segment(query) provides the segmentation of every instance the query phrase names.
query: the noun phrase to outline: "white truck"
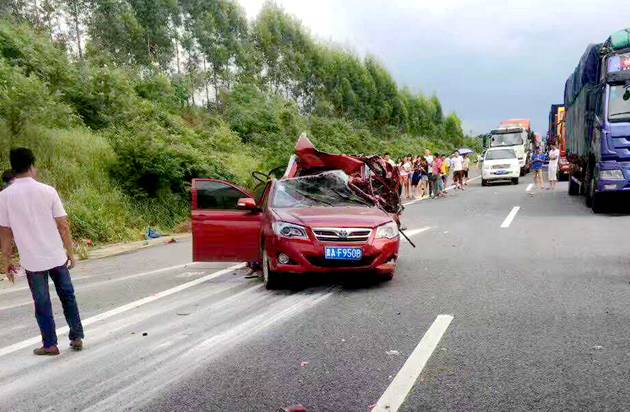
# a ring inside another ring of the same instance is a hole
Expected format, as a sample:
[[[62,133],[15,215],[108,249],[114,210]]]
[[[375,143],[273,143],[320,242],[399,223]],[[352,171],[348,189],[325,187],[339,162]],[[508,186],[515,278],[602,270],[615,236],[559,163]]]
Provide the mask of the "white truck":
[[[528,120],[514,119],[516,120],[508,120],[501,122],[499,128],[492,130],[490,136],[490,147],[493,148],[497,147],[513,149],[517,156],[520,168],[520,175],[523,176],[529,172],[531,155],[531,122]]]

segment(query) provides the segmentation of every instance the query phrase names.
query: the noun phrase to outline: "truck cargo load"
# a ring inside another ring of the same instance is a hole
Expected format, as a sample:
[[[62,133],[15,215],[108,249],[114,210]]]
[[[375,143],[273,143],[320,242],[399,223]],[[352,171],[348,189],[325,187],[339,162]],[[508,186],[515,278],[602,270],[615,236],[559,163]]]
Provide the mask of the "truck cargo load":
[[[605,200],[611,200],[614,196],[624,192],[630,193],[630,30],[626,29],[612,34],[604,43],[588,45],[574,71],[566,81],[564,94],[566,143],[567,158],[571,163],[569,193],[573,195],[582,194],[586,195],[586,203],[596,212],[601,211]]]

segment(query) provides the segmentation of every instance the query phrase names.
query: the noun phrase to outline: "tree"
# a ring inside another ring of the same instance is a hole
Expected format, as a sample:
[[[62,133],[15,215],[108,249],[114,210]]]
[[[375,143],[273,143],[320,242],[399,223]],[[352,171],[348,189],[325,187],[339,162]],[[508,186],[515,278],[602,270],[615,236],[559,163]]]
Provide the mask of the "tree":
[[[244,12],[236,2],[228,0],[203,1],[199,0],[182,0],[181,4],[184,11],[187,29],[196,40],[200,51],[209,65],[209,71],[215,91],[215,96],[219,96],[219,91],[222,86],[230,88],[233,68],[238,68],[237,64],[242,62],[241,56],[244,52],[248,34],[248,27]]]
[[[86,16],[89,15],[89,0],[63,0],[63,11],[67,14],[69,21],[69,33],[75,44],[77,53],[80,60],[83,60],[83,53],[82,40],[84,33],[84,27]]]

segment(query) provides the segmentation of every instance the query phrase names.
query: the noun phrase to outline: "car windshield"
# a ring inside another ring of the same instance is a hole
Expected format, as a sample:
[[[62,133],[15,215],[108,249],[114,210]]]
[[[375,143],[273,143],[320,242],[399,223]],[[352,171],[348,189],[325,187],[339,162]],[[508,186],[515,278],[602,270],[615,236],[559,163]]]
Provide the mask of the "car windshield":
[[[322,207],[353,206],[372,206],[372,204],[356,195],[349,187],[349,177],[342,171],[332,171],[311,176],[307,176],[277,181],[272,201],[272,207],[281,208]]]
[[[630,83],[625,85],[613,85],[610,87],[609,104],[609,116],[608,114],[609,121],[614,122],[626,121],[630,120]]]
[[[523,143],[522,133],[506,133],[504,134],[496,134],[492,135],[491,147],[522,145]]]
[[[492,160],[511,159],[515,159],[516,157],[515,152],[512,150],[508,149],[505,149],[501,150],[491,150],[486,153],[485,161],[486,160]]]

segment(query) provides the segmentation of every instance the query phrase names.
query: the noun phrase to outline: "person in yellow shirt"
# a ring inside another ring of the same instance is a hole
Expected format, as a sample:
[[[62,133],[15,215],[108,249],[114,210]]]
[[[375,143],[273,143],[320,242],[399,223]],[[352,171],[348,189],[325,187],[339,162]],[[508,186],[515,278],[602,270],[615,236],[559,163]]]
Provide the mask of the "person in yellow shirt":
[[[442,180],[443,193],[447,193],[447,187],[448,177],[450,170],[450,163],[449,159],[445,156],[442,156],[442,163],[440,171],[440,176]]]

